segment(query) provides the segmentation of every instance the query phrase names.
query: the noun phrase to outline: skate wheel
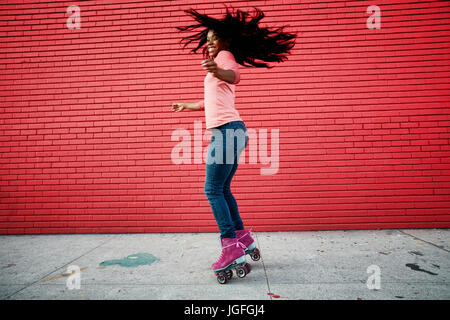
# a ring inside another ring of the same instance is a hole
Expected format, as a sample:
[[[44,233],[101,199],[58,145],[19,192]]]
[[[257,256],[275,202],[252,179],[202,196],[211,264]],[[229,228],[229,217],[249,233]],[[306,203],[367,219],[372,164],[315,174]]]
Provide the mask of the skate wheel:
[[[217,276],[217,281],[221,284],[226,284],[228,279],[227,278],[227,274],[223,273],[222,273],[218,275]]]
[[[251,265],[247,263],[246,263],[244,267],[246,268],[247,274],[250,273],[251,269]]]
[[[227,281],[228,280],[230,280],[231,279],[233,274],[232,271],[233,270],[230,270],[226,272]]]
[[[257,261],[260,260],[260,253],[258,249],[255,249],[253,253],[250,256],[253,261]]]
[[[236,273],[239,278],[244,278],[247,274],[248,273],[247,270],[248,270],[246,266],[242,266],[244,267],[240,267],[236,269]]]

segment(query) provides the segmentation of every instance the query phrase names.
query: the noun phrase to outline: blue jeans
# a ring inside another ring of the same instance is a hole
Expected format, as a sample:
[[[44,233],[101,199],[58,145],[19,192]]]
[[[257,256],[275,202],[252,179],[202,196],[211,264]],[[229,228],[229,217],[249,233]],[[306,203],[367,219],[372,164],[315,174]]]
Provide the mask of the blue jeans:
[[[248,134],[245,125],[242,121],[234,121],[212,129],[212,136],[207,155],[206,174],[204,190],[206,196],[209,202],[220,232],[221,238],[236,238],[235,230],[243,230],[244,228],[239,212],[237,203],[230,189],[231,181],[237,169],[239,158],[242,152],[248,144]]]

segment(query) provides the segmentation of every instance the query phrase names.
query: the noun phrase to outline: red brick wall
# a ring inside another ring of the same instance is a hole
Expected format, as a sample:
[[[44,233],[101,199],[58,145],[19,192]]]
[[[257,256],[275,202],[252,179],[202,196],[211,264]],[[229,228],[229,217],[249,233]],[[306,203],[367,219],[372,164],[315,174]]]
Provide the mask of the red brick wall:
[[[176,101],[194,101],[202,98],[204,72],[200,66],[201,56],[180,48],[180,35],[175,28],[192,22],[183,11],[191,7],[218,17],[224,13],[222,1],[124,1],[32,2],[12,1],[0,5],[1,45],[0,63],[1,75],[1,165],[0,234],[151,232],[193,232],[218,231],[203,190],[205,163],[174,164],[171,154],[178,142],[171,138],[176,129],[183,129],[192,135],[193,153],[195,121],[204,121],[202,112],[171,113],[171,104]],[[298,33],[297,44],[289,60],[270,70],[241,68],[241,81],[237,88],[236,105],[248,128],[259,134],[261,129],[268,130],[269,148],[271,132],[279,131],[279,167],[275,174],[261,175],[261,169],[269,167],[259,159],[253,164],[247,158],[240,166],[232,186],[245,224],[257,230],[303,230],[450,227],[450,80],[450,22],[450,8],[447,1],[349,1],[238,1],[228,2],[236,8],[249,9],[254,5],[267,13],[262,23],[275,26],[290,25],[285,31]],[[68,5],[79,5],[81,18],[81,29],[68,29],[66,22],[72,14],[66,12]],[[381,10],[381,29],[369,29],[367,7],[376,4]]]

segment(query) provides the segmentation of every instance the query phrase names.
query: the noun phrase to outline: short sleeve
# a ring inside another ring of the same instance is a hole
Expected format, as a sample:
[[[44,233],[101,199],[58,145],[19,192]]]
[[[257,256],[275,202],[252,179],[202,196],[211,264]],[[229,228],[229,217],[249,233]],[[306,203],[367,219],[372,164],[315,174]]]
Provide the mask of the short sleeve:
[[[221,50],[214,61],[215,61],[219,68],[226,70],[232,70],[235,74],[235,79],[233,83],[234,84],[235,84],[239,83],[240,79],[240,77],[239,66],[231,52],[225,50]]]

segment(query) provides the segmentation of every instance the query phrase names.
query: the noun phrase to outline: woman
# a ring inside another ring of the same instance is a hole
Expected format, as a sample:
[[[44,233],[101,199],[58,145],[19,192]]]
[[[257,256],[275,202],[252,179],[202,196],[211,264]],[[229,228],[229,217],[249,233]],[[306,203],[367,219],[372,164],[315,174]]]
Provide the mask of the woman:
[[[231,181],[237,169],[240,155],[248,144],[247,130],[244,123],[235,107],[235,85],[240,82],[239,64],[243,66],[263,67],[272,68],[264,62],[280,62],[286,60],[286,55],[293,48],[295,35],[283,32],[284,27],[273,30],[259,27],[258,23],[264,16],[263,12],[255,8],[257,14],[248,21],[249,14],[240,10],[235,15],[227,9],[225,17],[219,20],[199,13],[192,9],[184,11],[192,16],[199,23],[178,29],[182,31],[190,31],[199,28],[204,29],[193,35],[183,38],[186,42],[185,46],[192,42],[198,41],[198,46],[191,51],[195,52],[204,45],[203,55],[210,57],[202,61],[202,68],[208,72],[204,81],[204,100],[197,102],[181,102],[173,103],[172,110],[176,112],[184,110],[205,110],[206,128],[212,131],[213,135],[208,150],[204,191],[209,202],[221,235],[222,250],[220,258],[211,266],[215,273],[227,272],[231,266],[245,265],[245,253],[251,253],[257,250],[250,232],[245,230],[241,219],[236,201],[230,190]]]

